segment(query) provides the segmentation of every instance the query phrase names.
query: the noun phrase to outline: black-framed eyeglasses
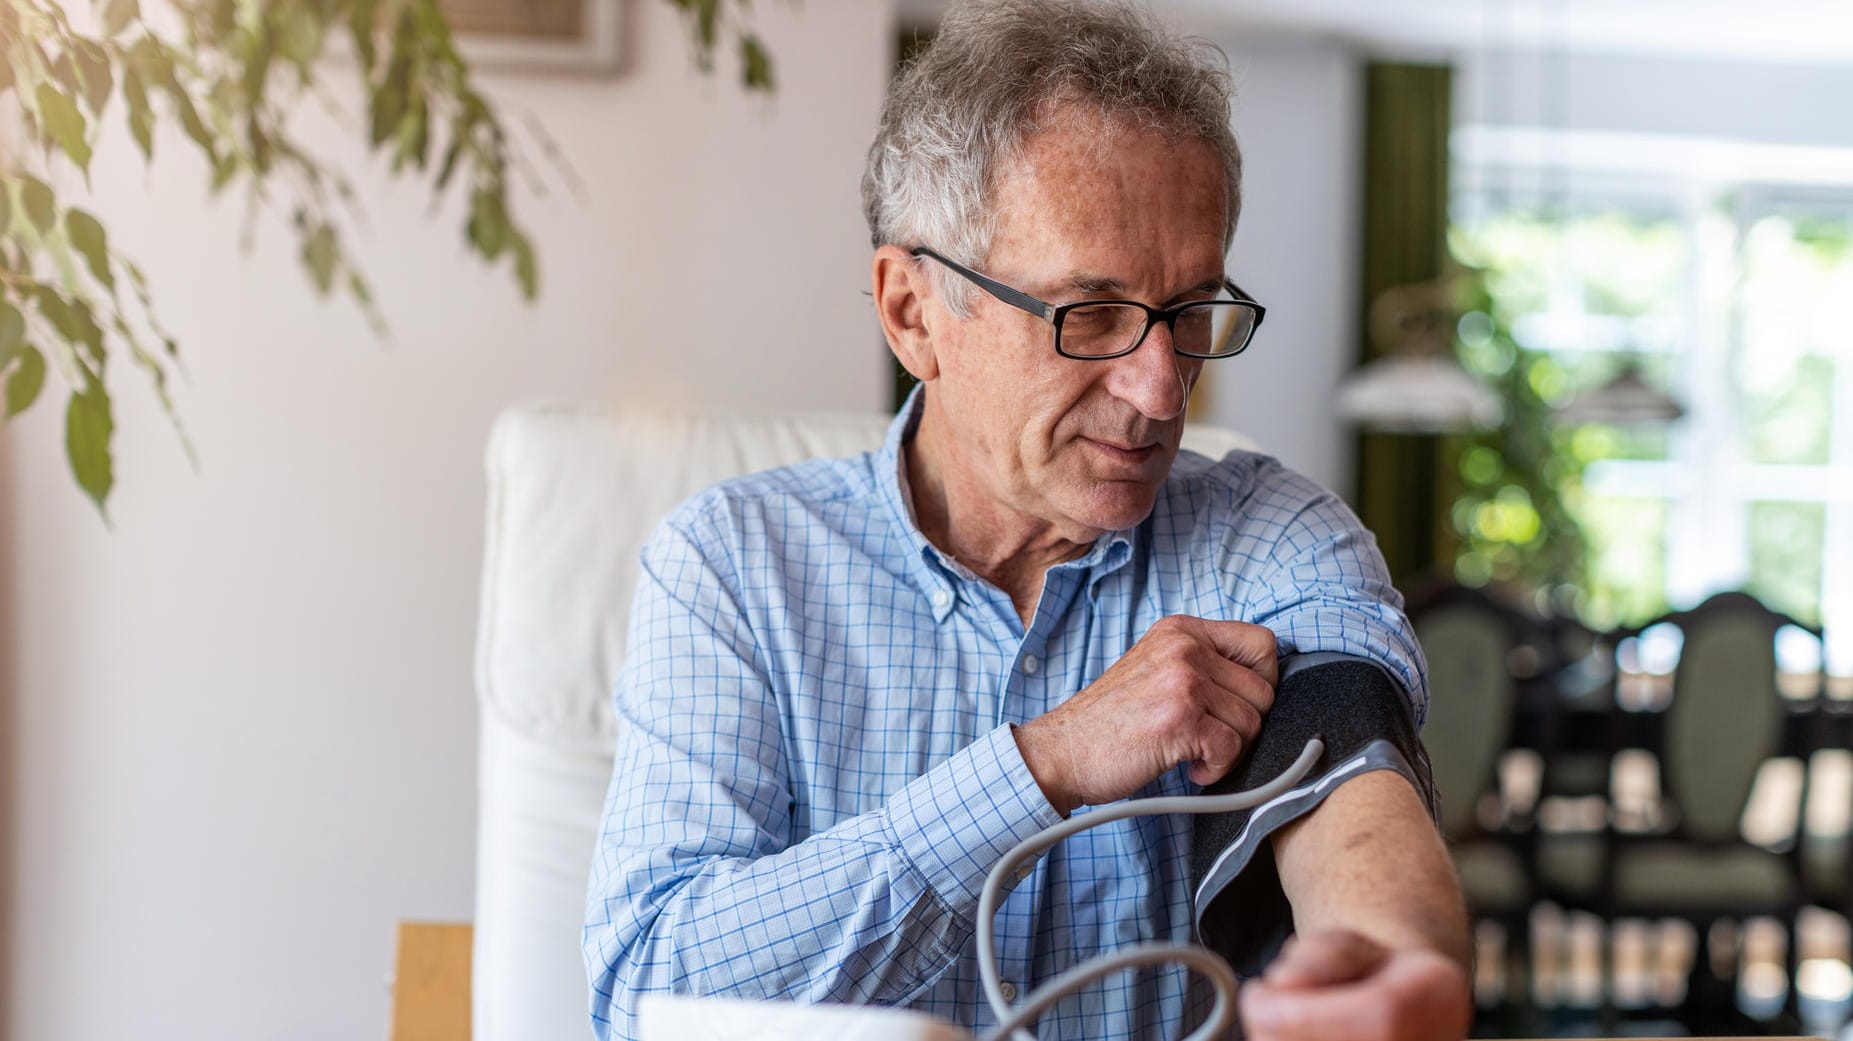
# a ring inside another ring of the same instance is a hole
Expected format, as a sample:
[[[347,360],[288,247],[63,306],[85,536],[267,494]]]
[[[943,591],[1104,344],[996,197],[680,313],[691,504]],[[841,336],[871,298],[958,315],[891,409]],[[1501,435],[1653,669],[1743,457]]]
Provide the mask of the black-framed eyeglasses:
[[[1087,300],[1061,305],[1050,304],[964,266],[923,245],[910,251],[913,256],[930,258],[964,277],[1000,301],[1052,323],[1056,350],[1061,356],[1083,360],[1101,360],[1121,357],[1139,348],[1155,323],[1163,322],[1171,332],[1175,353],[1194,358],[1223,358],[1242,353],[1265,316],[1265,308],[1229,280],[1223,280],[1223,288],[1234,298],[1194,301],[1163,309],[1128,300]]]

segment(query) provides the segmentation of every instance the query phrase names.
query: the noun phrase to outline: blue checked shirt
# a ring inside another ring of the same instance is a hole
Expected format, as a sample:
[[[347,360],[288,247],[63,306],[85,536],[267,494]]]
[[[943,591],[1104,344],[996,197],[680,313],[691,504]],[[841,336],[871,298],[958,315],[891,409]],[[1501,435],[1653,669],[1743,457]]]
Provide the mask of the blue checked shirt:
[[[1179,614],[1250,621],[1274,629],[1282,652],[1339,651],[1380,662],[1425,712],[1422,658],[1371,536],[1336,497],[1263,455],[1236,452],[1219,462],[1181,451],[1151,515],[1136,528],[1104,535],[1085,556],[1053,567],[1027,629],[1007,596],[934,548],[913,522],[900,454],[919,407],[916,394],[878,451],[850,459],[817,461],[724,482],[677,508],[648,542],[615,707],[624,727],[592,872],[584,942],[597,1036],[635,1038],[639,996],[655,991],[913,1007],[984,1033],[996,1020],[981,992],[973,941],[977,900],[986,872],[1010,846],[1059,819],[1023,763],[1009,726],[1041,715],[1096,679],[1162,617]],[[1002,904],[997,931],[1002,977],[1018,995],[1095,954],[1147,939],[1188,940],[1191,818],[1180,816],[1130,819],[1078,834],[1044,855]],[[1209,990],[1179,967],[1122,972],[1055,1006],[1037,1025],[1039,1037],[1084,1040],[1174,1037],[1208,1012]],[[1155,780],[1140,796],[1195,792],[1180,766]]]

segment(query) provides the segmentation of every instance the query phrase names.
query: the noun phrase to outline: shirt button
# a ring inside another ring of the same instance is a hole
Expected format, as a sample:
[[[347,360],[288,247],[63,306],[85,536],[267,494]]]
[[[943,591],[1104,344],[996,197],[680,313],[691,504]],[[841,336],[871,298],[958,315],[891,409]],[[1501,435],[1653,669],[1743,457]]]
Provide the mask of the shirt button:
[[[1018,995],[1018,991],[1014,984],[1006,981],[1002,983],[1000,988],[1002,995],[1006,1001],[1015,1001]]]
[[[937,588],[933,593],[931,599],[932,604],[937,608],[944,608],[950,603],[951,597],[949,592],[943,588]]]
[[[1038,659],[1034,655],[1025,657],[1023,663],[1023,667],[1025,672],[1032,675],[1037,672],[1039,665]]]
[[[1036,865],[1036,861],[1033,859],[1026,861],[1020,866],[1016,870],[1013,877],[1016,881],[1020,882],[1030,877],[1034,872]]]

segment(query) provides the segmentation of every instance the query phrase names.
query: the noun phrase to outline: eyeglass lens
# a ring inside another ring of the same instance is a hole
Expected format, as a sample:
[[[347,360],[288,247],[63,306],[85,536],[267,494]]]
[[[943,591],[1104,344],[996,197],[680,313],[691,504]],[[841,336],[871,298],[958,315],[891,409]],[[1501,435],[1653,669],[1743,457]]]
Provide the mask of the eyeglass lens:
[[[1107,303],[1075,307],[1065,312],[1058,334],[1061,352],[1075,356],[1109,356],[1132,349],[1144,332],[1149,314],[1142,308],[1121,304]],[[1254,310],[1234,301],[1208,301],[1184,306],[1177,314],[1173,327],[1174,350],[1193,355],[1210,356],[1233,354],[1246,344],[1255,326]]]

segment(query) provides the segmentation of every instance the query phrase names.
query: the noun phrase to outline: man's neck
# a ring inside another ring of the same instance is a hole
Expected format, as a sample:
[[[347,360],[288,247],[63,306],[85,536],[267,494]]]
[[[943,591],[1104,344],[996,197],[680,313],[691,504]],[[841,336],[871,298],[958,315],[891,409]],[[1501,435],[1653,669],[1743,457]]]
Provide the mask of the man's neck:
[[[949,475],[974,473],[974,467],[958,465],[944,455],[948,448],[930,414],[923,418],[914,438],[901,448],[913,513],[922,533],[937,548],[1008,595],[1026,626],[1033,616],[1048,567],[1086,554],[1100,533],[1092,533],[1086,542],[1064,537],[1050,522],[1008,507],[973,483],[951,479]]]

